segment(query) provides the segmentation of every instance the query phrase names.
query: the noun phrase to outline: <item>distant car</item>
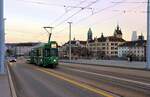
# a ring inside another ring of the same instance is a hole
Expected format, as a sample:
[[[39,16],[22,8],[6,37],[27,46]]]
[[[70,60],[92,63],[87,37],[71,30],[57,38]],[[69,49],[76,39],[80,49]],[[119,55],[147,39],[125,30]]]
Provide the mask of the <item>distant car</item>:
[[[9,60],[9,62],[16,62],[16,58],[14,57],[10,57]]]

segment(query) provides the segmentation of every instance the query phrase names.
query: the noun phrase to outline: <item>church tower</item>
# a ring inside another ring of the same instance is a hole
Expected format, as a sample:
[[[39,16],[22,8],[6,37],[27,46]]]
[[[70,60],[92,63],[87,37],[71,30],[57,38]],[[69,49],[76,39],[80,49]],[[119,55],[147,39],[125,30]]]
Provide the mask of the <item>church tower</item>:
[[[93,38],[92,37],[92,33],[93,35],[91,28],[89,28],[87,35],[87,41],[91,41]]]
[[[120,27],[119,26],[118,24],[117,27],[114,32],[114,37],[121,38],[122,38],[122,32]]]

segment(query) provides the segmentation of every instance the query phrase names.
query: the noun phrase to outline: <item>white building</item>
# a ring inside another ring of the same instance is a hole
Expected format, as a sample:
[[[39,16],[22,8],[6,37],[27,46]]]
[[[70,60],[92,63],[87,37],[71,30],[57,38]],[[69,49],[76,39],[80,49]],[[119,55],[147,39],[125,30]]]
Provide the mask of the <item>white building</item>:
[[[87,41],[83,41],[75,40],[75,39],[71,41],[71,49],[72,57],[79,57],[83,52],[83,51],[86,47],[86,45]],[[61,58],[66,57],[68,58],[69,56],[69,41],[63,45],[59,48],[59,55]]]
[[[96,38],[93,40],[88,41],[87,45],[88,49],[92,52],[92,56],[97,57],[117,57],[118,55],[118,46],[126,41],[122,38],[122,32],[119,26],[117,24],[117,27],[114,32],[114,34],[115,35],[111,36],[104,37],[103,33],[101,36],[102,37]]]
[[[120,58],[126,56],[127,56],[127,55],[129,52],[129,47],[127,46],[122,46],[124,45],[126,44],[124,44],[122,45],[120,45],[118,48],[118,57]]]
[[[146,40],[143,39],[145,38],[141,35],[137,41],[129,41],[124,43],[118,47],[118,57],[123,58],[132,57],[136,60],[145,60],[146,56]]]
[[[7,43],[6,46],[6,51],[9,50],[11,51],[13,56],[22,56],[30,54],[29,53],[30,50],[31,52],[32,47],[40,43]]]

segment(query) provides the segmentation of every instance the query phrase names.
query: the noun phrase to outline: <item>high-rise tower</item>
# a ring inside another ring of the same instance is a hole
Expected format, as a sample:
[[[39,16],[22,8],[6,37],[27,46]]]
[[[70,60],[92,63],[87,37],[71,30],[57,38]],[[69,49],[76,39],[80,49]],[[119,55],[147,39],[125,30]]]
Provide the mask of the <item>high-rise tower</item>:
[[[136,41],[137,39],[137,31],[133,31],[132,34],[131,42],[132,41]]]

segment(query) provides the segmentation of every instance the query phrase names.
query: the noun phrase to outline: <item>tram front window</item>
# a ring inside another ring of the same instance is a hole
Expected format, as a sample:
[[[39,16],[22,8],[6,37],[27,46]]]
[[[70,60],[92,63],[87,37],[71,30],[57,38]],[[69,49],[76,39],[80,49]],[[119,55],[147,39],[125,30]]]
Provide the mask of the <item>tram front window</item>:
[[[58,51],[54,49],[51,49],[50,51],[50,55],[53,56],[58,56]]]
[[[54,49],[45,49],[45,57],[56,56],[58,56],[58,51]]]

